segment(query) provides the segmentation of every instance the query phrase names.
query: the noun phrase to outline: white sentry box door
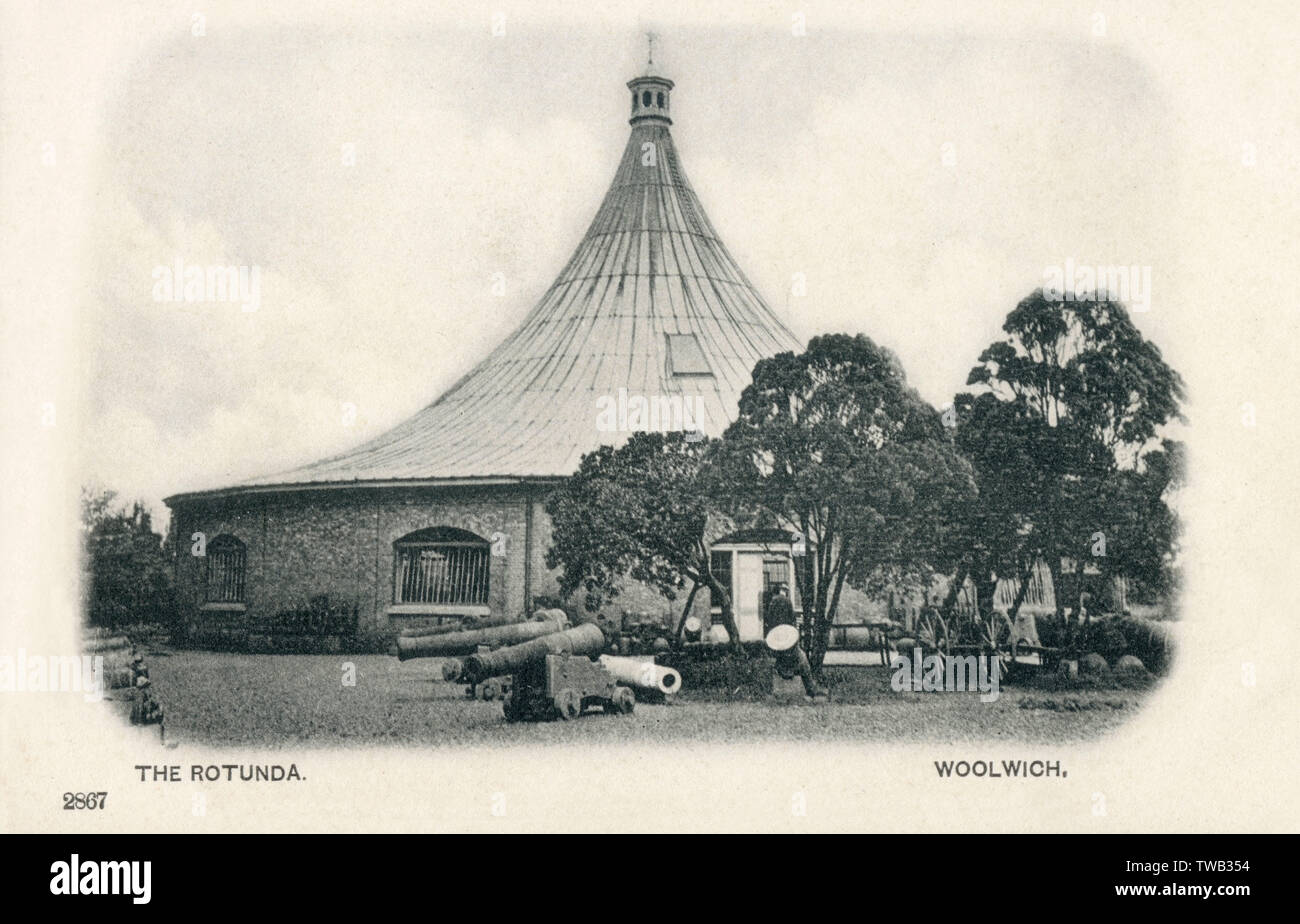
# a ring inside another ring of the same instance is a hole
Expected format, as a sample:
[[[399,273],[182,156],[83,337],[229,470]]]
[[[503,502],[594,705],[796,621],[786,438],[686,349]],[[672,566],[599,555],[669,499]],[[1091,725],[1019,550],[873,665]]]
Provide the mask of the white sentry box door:
[[[741,552],[736,555],[735,564],[735,583],[736,591],[735,612],[736,623],[742,641],[757,641],[763,639],[761,604],[763,589],[763,555]]]

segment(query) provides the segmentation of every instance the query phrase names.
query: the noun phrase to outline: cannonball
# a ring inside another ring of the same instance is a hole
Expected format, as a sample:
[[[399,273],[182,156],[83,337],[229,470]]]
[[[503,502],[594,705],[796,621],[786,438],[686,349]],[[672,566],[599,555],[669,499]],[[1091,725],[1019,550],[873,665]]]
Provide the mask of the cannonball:
[[[1093,675],[1102,674],[1108,671],[1109,666],[1105,658],[1101,655],[1095,652],[1090,652],[1082,657],[1079,664],[1080,672],[1086,675]]]
[[[1139,658],[1133,655],[1123,655],[1117,662],[1114,669],[1118,673],[1127,673],[1138,674],[1147,672],[1145,666]]]

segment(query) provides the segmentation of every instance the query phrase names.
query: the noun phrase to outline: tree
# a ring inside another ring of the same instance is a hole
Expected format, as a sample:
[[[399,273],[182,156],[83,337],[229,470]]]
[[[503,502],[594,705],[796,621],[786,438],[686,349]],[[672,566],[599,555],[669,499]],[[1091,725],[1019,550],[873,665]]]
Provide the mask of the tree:
[[[1182,486],[1185,476],[1185,448],[1181,442],[1165,438],[1159,447],[1144,453],[1133,468],[1119,470],[1104,486],[1100,507],[1106,512],[1107,555],[1097,560],[1105,577],[1124,577],[1133,585],[1131,595],[1147,600],[1166,598],[1175,593],[1178,587],[1177,564],[1181,524],[1170,504],[1171,496]]]
[[[989,392],[977,395],[961,394],[954,401],[954,412],[960,423],[955,432],[956,445],[972,463],[978,494],[954,512],[954,529],[961,533],[962,553],[943,608],[949,616],[966,578],[973,580],[979,612],[990,614],[999,579],[1009,576],[1018,576],[1022,593],[1027,590],[1031,571],[1040,554],[1040,538],[1035,529],[1035,511],[1044,499],[1067,484],[1060,463],[1069,457],[1069,452],[1042,453],[1039,448],[1051,438],[1041,417],[1035,414],[1026,401],[1002,401]],[[1021,600],[1017,598],[1008,614],[1014,619]]]
[[[546,509],[552,521],[552,544],[547,553],[547,566],[560,569],[560,589],[566,596],[582,589],[586,609],[592,613],[619,594],[619,581],[627,576],[659,590],[670,601],[689,581],[691,602],[700,586],[709,589],[734,646],[740,647],[728,589],[716,579],[710,566],[709,544],[723,521],[717,498],[719,494],[708,459],[713,449],[709,441],[692,439],[682,432],[638,432],[620,449],[605,445],[583,457],[579,469],[547,498]]]
[[[1111,556],[1125,532],[1126,513],[1141,491],[1139,475],[1148,468],[1146,461],[1158,447],[1158,437],[1169,422],[1182,419],[1183,381],[1133,323],[1123,305],[1095,293],[1067,294],[1036,291],[1020,302],[1003,323],[1004,336],[982,352],[967,381],[979,391],[957,395],[958,441],[974,465],[981,494],[974,530],[988,526],[984,569],[1020,565],[1041,552],[1057,586],[1057,617],[1063,617],[1062,559],[1073,559],[1081,576],[1083,562]],[[1176,530],[1168,527],[1165,538],[1147,536],[1163,552],[1153,548],[1147,557],[1163,558]]]
[[[814,338],[800,356],[788,352],[759,362],[741,398],[738,419],[728,428],[719,447],[720,483],[729,487],[733,504],[796,530],[805,538],[806,554],[796,562],[796,580],[803,607],[804,642],[811,663],[820,671],[844,585],[870,590],[937,568],[950,569],[956,553],[951,511],[970,497],[974,489],[969,465],[956,451],[937,414],[908,384],[896,356],[865,337],[834,334]]]
[[[91,625],[114,627],[141,622],[173,624],[178,613],[169,559],[164,548],[163,536],[153,531],[150,513],[143,503],[136,500],[129,509],[116,505],[116,492],[100,489],[82,488],[81,501],[87,619]]]

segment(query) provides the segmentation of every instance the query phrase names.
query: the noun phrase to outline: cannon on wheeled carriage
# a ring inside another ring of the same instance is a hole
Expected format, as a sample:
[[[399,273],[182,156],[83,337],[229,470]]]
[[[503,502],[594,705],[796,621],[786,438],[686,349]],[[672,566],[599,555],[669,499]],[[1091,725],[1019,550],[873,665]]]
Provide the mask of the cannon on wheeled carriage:
[[[629,687],[621,686],[606,667],[592,659],[607,647],[607,639],[599,626],[587,624],[493,651],[470,655],[463,661],[462,676],[468,683],[481,683],[491,678],[510,675],[511,689],[503,701],[503,711],[507,721],[539,721],[557,718],[567,720],[575,718],[597,706],[607,714],[632,712],[637,699]]]

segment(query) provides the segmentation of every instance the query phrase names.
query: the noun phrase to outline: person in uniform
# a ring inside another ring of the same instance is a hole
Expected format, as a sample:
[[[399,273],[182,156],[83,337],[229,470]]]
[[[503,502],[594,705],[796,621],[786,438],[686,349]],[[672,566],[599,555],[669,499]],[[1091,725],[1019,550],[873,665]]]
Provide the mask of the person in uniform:
[[[796,625],[794,610],[784,584],[779,583],[769,589],[763,615],[763,629],[765,637],[777,625]],[[777,652],[776,665],[778,673],[783,679],[791,679],[795,674],[796,662],[792,651]]]
[[[796,625],[796,619],[792,604],[789,598],[785,583],[778,583],[772,589],[764,614],[764,635],[777,625]]]

